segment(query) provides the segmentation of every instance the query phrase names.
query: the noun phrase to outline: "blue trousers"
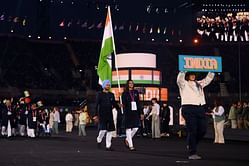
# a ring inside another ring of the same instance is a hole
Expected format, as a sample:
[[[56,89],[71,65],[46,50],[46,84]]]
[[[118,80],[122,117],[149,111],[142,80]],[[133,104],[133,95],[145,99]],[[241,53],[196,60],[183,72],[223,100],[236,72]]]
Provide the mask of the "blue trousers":
[[[205,108],[204,106],[186,105],[182,105],[182,114],[186,122],[187,134],[187,142],[189,155],[192,155],[197,153],[197,146],[199,142],[204,136],[206,134],[207,126],[207,117],[205,113]]]

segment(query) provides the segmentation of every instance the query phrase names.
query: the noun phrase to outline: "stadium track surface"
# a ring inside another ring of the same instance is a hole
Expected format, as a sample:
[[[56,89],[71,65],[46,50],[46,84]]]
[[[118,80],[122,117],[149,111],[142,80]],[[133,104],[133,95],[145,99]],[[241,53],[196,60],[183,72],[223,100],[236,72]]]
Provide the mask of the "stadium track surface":
[[[221,145],[213,144],[213,140],[207,137],[199,144],[199,154],[204,158],[201,160],[188,160],[187,157],[185,139],[174,136],[167,138],[163,138],[154,140],[150,138],[140,137],[135,137],[134,142],[137,151],[131,152],[123,145],[124,138],[114,138],[112,146],[115,151],[105,151],[105,141],[103,140],[102,148],[98,150],[96,143],[97,129],[90,127],[92,128],[87,128],[87,137],[78,137],[76,130],[71,134],[69,134],[62,132],[59,135],[55,135],[51,137],[42,137],[34,139],[17,137],[9,139],[5,138],[0,138],[0,166],[176,166],[180,165],[193,166],[246,166],[249,162],[248,149],[249,151],[249,141],[242,141],[228,140],[225,145]]]

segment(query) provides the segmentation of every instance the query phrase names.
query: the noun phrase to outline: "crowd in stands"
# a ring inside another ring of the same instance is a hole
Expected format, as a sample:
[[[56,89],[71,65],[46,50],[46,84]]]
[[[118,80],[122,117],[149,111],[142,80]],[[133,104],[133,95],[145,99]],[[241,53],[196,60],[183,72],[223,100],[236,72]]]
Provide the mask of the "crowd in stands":
[[[222,41],[226,42],[237,41],[248,42],[249,40],[248,36],[249,30],[249,17],[246,15],[240,15],[238,14],[236,15],[232,13],[228,13],[227,15],[223,16],[209,17],[211,16],[204,16],[197,18],[197,33],[203,38],[207,40],[214,41]]]

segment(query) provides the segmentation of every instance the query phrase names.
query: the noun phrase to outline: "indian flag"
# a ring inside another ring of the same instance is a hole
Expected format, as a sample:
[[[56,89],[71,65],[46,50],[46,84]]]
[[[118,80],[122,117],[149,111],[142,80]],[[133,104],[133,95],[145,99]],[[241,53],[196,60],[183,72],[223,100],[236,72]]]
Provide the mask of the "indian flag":
[[[117,73],[117,71],[113,71],[112,74],[112,84],[117,85],[118,83],[118,78],[119,80],[121,85],[122,84],[126,84],[126,83],[129,78],[129,71],[127,70],[119,70],[118,72],[120,73],[118,74]],[[118,76],[116,75],[119,75],[119,77]]]
[[[160,80],[161,82],[160,77],[160,71],[158,71],[154,70],[153,73],[153,84],[160,84]]]
[[[99,84],[102,85],[102,83],[104,80],[108,80],[112,81],[112,54],[115,50],[114,40],[113,36],[113,32],[111,18],[110,7],[108,7],[108,11],[106,19],[102,44],[100,54],[98,65],[97,73],[99,77]]]
[[[133,80],[135,84],[152,84],[152,71],[150,70],[132,70],[132,80]]]

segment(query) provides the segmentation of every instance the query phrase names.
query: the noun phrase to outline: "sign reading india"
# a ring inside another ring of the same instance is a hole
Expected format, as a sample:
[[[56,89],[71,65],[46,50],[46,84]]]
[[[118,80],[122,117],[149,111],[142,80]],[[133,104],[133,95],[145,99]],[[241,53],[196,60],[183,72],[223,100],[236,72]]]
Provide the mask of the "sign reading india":
[[[217,56],[199,56],[183,55],[179,55],[179,71],[188,71],[205,72],[222,72],[222,58]]]

